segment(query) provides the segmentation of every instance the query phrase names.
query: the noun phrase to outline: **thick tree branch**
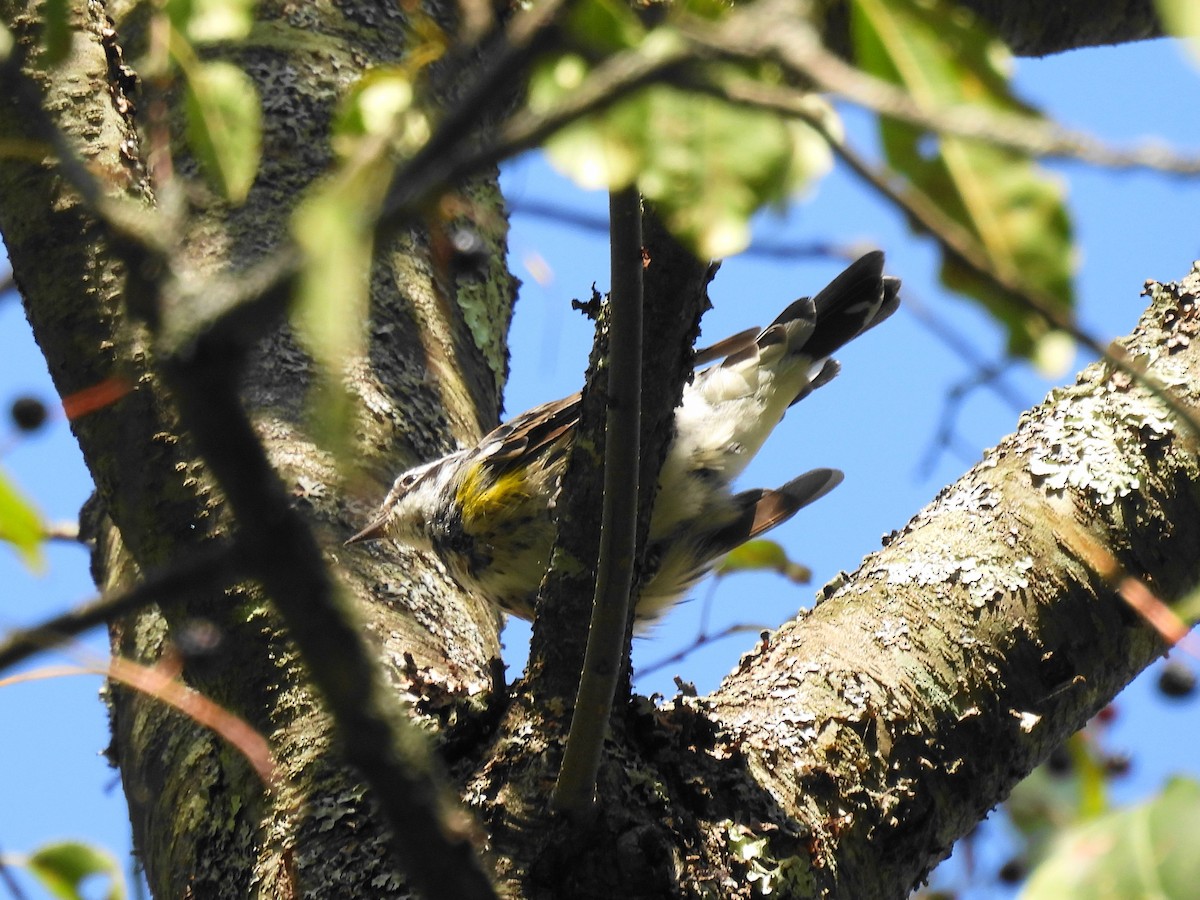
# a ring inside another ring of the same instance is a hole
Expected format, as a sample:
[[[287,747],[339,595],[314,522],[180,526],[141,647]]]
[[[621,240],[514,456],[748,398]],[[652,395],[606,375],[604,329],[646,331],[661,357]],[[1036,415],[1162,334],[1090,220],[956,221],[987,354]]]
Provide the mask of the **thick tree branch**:
[[[1093,541],[1166,598],[1180,598],[1200,580],[1200,475],[1194,438],[1153,395],[1103,361],[1086,369],[1074,387],[1057,390],[971,472],[948,489],[845,581],[826,588],[816,609],[764,641],[710,699],[712,715],[763,787],[799,825],[791,837],[816,884],[838,896],[898,896],[914,886],[963,834],[1022,777],[1166,648],[1158,635],[1114,594],[1105,575],[1092,569]],[[1179,288],[1154,288],[1154,304],[1124,348],[1159,381],[1173,385],[1178,402],[1194,408],[1200,393],[1200,350],[1190,338],[1200,330],[1200,272],[1193,272]],[[785,838],[772,848],[781,855],[797,852]]]
[[[1019,56],[1044,56],[1097,45],[1128,43],[1161,36],[1163,32],[1153,0],[1064,0],[1050,4],[1040,0],[947,0],[973,11]],[[843,2],[830,6],[830,24],[844,34],[849,11]]]
[[[276,93],[265,124],[266,162],[251,202],[234,211],[212,202],[190,217],[170,272],[128,263],[104,241],[113,231],[67,188],[52,161],[0,158],[0,217],[34,328],[64,396],[117,376],[137,387],[115,404],[73,423],[103,501],[122,533],[104,527],[95,572],[113,594],[130,591],[137,569],[148,570],[189,549],[197,539],[227,531],[233,519],[153,366],[155,357],[144,329],[127,319],[125,301],[154,299],[169,280],[169,351],[183,367],[208,365],[221,390],[207,394],[187,373],[176,370],[192,422],[209,413],[208,400],[231,414],[229,428],[197,426],[228,486],[252,472],[269,498],[265,521],[251,514],[256,573],[300,602],[329,589],[329,577],[300,578],[327,557],[300,514],[323,533],[349,528],[350,497],[304,431],[304,393],[311,373],[286,334],[273,334],[252,354],[242,393],[286,483],[264,466],[261,446],[238,464],[222,451],[256,444],[232,391],[239,356],[278,316],[295,263],[284,238],[289,213],[310,178],[328,163],[328,115],[340,84],[332,72],[356,72],[367,57],[356,47],[354,67],[335,58],[353,43],[332,34],[350,23],[344,8],[307,37],[336,48],[323,75],[313,70],[306,94]],[[273,737],[285,785],[281,797],[264,798],[240,762],[145,699],[114,689],[114,750],[121,761],[138,845],[156,892],[173,897],[185,889],[212,896],[242,896],[254,880],[269,895],[286,895],[300,882],[310,889],[365,894],[368,885],[403,881],[385,848],[388,830],[372,796],[331,750],[328,717],[305,686],[309,676],[272,612],[249,590],[202,592],[128,616],[114,627],[115,649],[149,663],[168,646],[170,628],[207,617],[221,633],[222,666],[189,665],[184,676]],[[454,403],[439,404],[412,335],[413,310],[435,298],[439,311],[474,302],[475,322],[498,321],[494,339],[502,349],[513,285],[503,270],[503,222],[479,230],[495,258],[474,282],[458,284],[421,258],[429,254],[406,235],[388,234],[380,243],[386,264],[375,275],[384,327],[372,332],[372,362],[394,377],[389,389],[363,378],[373,414],[359,432],[365,455],[397,461],[416,445],[445,447],[449,427],[476,434],[478,421],[494,420],[502,372],[482,364],[483,347],[449,346],[465,389]],[[53,125],[89,164],[82,187],[147,197],[130,102],[120,102],[119,46],[101,7],[92,5],[64,69],[28,72],[42,83]],[[495,612],[444,591],[445,614],[422,596],[434,580],[397,592],[365,555],[346,562],[381,658],[394,665],[438,663],[469,684],[496,650]],[[238,61],[278,90],[274,76],[294,64],[279,47],[255,45]],[[462,875],[487,888],[469,851],[458,860],[427,846],[417,865],[453,867],[447,887]],[[382,759],[394,768],[395,742],[372,728],[350,748],[370,767]],[[196,823],[176,816],[202,768],[211,818]],[[7,95],[0,105],[0,134],[23,136],[38,119],[22,114]],[[350,878],[323,865],[349,845],[361,856]],[[385,52],[392,59],[404,50],[403,25],[396,22]],[[288,571],[263,571],[293,553],[309,561]],[[25,44],[37,41],[26,16],[16,33]],[[470,828],[458,813],[447,827],[461,839]],[[404,828],[422,827],[409,811],[392,815]],[[324,671],[345,680],[346,658]],[[420,421],[398,441],[397,422]],[[436,616],[437,628],[417,626],[417,616]],[[426,841],[443,829],[431,825],[416,837]],[[311,635],[318,617],[298,622]],[[404,405],[396,404],[390,390],[404,391]],[[486,195],[487,184],[465,186]],[[411,326],[392,335],[397,320]],[[243,490],[237,512],[248,509]]]

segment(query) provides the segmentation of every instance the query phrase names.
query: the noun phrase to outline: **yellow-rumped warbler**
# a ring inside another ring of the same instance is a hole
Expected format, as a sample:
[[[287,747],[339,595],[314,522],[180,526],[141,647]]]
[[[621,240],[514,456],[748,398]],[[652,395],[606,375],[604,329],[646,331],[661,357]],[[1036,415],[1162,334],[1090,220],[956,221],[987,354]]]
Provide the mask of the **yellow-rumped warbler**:
[[[898,306],[899,279],[883,276],[883,253],[875,251],[859,258],[814,298],[797,299],[763,332],[749,331],[718,345],[725,360],[700,371],[685,389],[675,416],[675,434],[660,475],[659,490],[652,514],[637,619],[643,623],[663,613],[735,547],[777,525],[839,484],[843,473],[825,468],[812,470],[774,490],[758,489],[732,494],[731,486],[790,406],[830,380],[839,369],[830,355],[850,340],[887,318]],[[532,618],[534,600],[547,567],[556,531],[556,502],[579,417],[579,394],[530,409],[491,432],[477,444],[406,471],[397,478],[374,521],[348,542],[388,538],[410,547],[434,553],[460,586],[523,618]],[[717,358],[703,350],[697,357]]]

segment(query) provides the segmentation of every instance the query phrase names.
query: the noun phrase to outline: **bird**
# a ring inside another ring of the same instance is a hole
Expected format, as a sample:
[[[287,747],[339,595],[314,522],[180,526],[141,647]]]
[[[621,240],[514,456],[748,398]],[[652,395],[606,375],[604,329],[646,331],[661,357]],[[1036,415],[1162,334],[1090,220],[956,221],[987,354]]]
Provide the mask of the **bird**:
[[[860,257],[813,297],[794,300],[765,330],[750,329],[696,354],[701,363],[720,360],[700,370],[683,390],[652,513],[635,619],[639,627],[657,620],[736,547],[770,530],[836,487],[844,477],[836,468],[815,468],[776,488],[733,492],[733,484],[792,406],[835,377],[840,367],[831,354],[890,316],[899,306],[900,279],[883,275],[884,253],[874,250]],[[529,409],[486,434],[478,443],[408,469],[397,477],[373,520],[346,544],[385,539],[434,556],[461,587],[511,614],[530,620],[557,532],[558,495],[580,417],[581,397],[577,394]]]

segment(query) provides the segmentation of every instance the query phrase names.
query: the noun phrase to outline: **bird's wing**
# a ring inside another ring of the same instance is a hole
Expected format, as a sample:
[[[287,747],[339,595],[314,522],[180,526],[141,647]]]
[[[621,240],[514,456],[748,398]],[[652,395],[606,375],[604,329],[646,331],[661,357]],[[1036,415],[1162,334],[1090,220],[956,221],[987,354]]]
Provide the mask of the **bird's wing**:
[[[577,392],[567,397],[537,406],[500,425],[480,440],[481,453],[491,464],[503,467],[519,459],[524,455],[534,453],[557,441],[578,425],[580,414],[581,395]],[[760,332],[759,328],[750,328],[696,352],[694,364],[698,366],[719,359],[753,345]]]
[[[758,327],[752,327],[706,347],[695,351],[693,365],[698,367],[737,353],[754,344],[761,332]]]
[[[577,392],[567,397],[537,406],[517,416],[495,429],[481,440],[481,454],[490,465],[505,468],[519,460],[541,451],[547,446],[560,440],[575,428],[579,422],[581,395]]]
[[[777,489],[755,489],[739,493],[732,498],[739,509],[739,515],[734,521],[705,537],[705,543],[713,558],[720,556],[785,521],[802,508],[819,499],[843,481],[843,473],[834,469],[820,468],[806,472]]]

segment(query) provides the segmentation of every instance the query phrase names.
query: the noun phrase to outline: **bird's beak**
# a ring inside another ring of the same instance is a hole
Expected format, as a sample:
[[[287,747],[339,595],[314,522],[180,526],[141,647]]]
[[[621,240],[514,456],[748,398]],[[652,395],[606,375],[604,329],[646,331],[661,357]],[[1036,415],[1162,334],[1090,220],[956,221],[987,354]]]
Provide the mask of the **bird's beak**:
[[[345,542],[344,546],[372,540],[382,539],[385,535],[386,517],[381,517],[373,522],[365,528],[354,535]]]

